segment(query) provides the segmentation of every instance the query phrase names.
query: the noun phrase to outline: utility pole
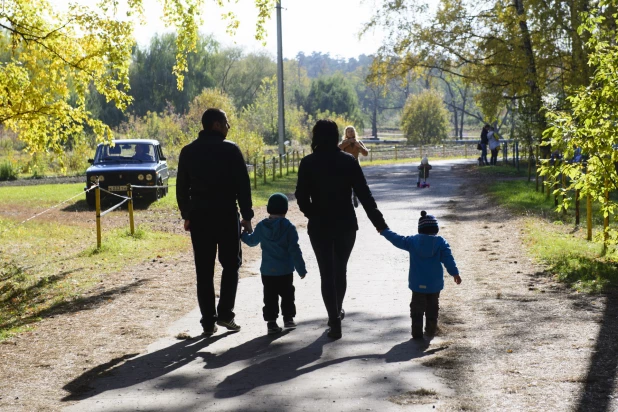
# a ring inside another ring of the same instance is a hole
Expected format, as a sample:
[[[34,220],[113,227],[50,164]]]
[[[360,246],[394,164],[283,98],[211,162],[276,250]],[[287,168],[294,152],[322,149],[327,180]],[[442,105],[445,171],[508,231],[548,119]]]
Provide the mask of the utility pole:
[[[277,10],[277,69],[278,91],[278,111],[279,115],[278,124],[279,150],[279,154],[285,154],[285,149],[284,145],[285,137],[285,120],[284,97],[283,61],[282,50],[282,37],[281,0],[278,0],[276,8]]]

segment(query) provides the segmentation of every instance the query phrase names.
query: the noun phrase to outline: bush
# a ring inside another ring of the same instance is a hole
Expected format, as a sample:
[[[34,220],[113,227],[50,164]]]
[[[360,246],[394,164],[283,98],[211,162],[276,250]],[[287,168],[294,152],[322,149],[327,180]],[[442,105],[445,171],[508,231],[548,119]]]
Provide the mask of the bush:
[[[405,136],[409,143],[416,144],[422,144],[438,143],[447,138],[449,126],[449,114],[445,107],[441,96],[433,91],[426,91],[416,95],[411,95],[408,99],[404,107],[402,117],[402,126]]]
[[[7,161],[1,164],[0,165],[0,181],[13,180],[17,179],[18,174],[16,169],[11,162]]]

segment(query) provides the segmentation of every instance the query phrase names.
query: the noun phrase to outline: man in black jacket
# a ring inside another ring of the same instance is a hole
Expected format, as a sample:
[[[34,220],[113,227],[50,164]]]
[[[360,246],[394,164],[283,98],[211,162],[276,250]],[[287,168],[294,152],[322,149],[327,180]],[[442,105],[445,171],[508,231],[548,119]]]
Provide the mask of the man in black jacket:
[[[241,152],[236,144],[225,139],[230,128],[225,112],[218,109],[209,109],[204,112],[202,119],[203,129],[199,134],[197,139],[183,148],[179,157],[177,181],[177,201],[184,223],[185,230],[190,231],[193,246],[197,277],[197,296],[202,317],[201,321],[205,335],[209,336],[217,331],[217,324],[238,332],[241,328],[235,321],[234,307],[238,281],[238,271],[242,261],[240,242],[240,230],[241,226],[251,234],[251,220],[253,216],[250,181],[245,162]],[[219,304],[215,307],[214,268],[217,251],[222,270]],[[237,201],[242,219],[239,223]]]

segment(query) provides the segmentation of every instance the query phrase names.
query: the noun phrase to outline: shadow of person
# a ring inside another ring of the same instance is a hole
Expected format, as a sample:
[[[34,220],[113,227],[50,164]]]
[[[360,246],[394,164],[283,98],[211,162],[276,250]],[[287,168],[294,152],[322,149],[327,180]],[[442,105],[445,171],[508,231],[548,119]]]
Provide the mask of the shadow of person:
[[[181,367],[191,362],[197,357],[200,350],[233,333],[229,331],[222,334],[206,338],[199,337],[198,339],[184,340],[172,345],[142,356],[134,357],[138,354],[126,355],[90,369],[68,383],[62,388],[71,393],[64,397],[61,401],[70,401],[83,400],[104,392],[131,386],[168,374]],[[94,388],[88,385],[95,379],[101,379]]]
[[[255,363],[240,371],[227,377],[217,387],[214,398],[230,398],[240,396],[258,387],[275,384],[290,380],[311,372],[352,360],[383,359],[386,363],[407,362],[413,359],[433,354],[446,348],[440,347],[427,351],[429,340],[418,341],[410,340],[397,344],[384,354],[371,354],[340,357],[309,366],[321,359],[325,345],[333,342],[324,332],[319,338],[307,346],[296,351],[268,359],[260,363]]]
[[[281,345],[276,349],[272,349],[270,344],[280,338],[290,333],[290,330],[285,330],[279,333],[261,336],[230,349],[218,355],[213,354],[209,352],[202,352],[197,355],[205,361],[204,369],[215,369],[225,367],[234,362],[251,359],[261,355],[266,355],[271,351],[275,350],[280,351],[282,346]]]

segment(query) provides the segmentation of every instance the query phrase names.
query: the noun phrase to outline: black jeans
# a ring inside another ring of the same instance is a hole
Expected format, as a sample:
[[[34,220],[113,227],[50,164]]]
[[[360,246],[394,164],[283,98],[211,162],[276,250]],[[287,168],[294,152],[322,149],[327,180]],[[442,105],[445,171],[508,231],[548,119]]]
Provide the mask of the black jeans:
[[[482,148],[481,155],[481,159],[484,164],[487,165],[489,164],[487,158],[487,153],[488,145],[486,144],[481,143]]]
[[[413,337],[418,337],[422,336],[423,319],[423,315],[425,315],[426,321],[426,331],[431,334],[434,334],[436,329],[439,310],[439,298],[440,292],[434,293],[429,293],[413,292],[410,307],[410,315],[412,319],[412,333]]]
[[[293,273],[281,276],[262,276],[264,302],[263,313],[263,317],[265,321],[276,321],[279,313],[279,295],[281,298],[281,310],[284,320],[293,319],[296,315],[296,308],[294,303],[295,297],[295,288],[293,285]]]
[[[191,240],[193,245],[197,279],[197,296],[202,317],[201,321],[202,325],[207,326],[214,324],[217,320],[228,321],[233,320],[235,316],[233,310],[235,303],[238,281],[238,272],[242,262],[242,256],[240,244],[240,225],[238,213],[234,210],[223,214],[219,211],[215,217],[210,213],[196,211],[191,214],[190,219]],[[219,261],[223,269],[221,277],[220,298],[215,310],[214,270],[217,253]]]
[[[497,165],[498,151],[500,150],[497,148],[492,150],[491,151],[491,157],[490,161],[491,165]]]
[[[329,320],[339,319],[341,310],[347,287],[347,264],[355,242],[356,236],[356,230],[349,230],[339,233],[310,233],[309,236],[316,257],[320,272],[321,280],[321,291],[325,306],[328,314]]]

